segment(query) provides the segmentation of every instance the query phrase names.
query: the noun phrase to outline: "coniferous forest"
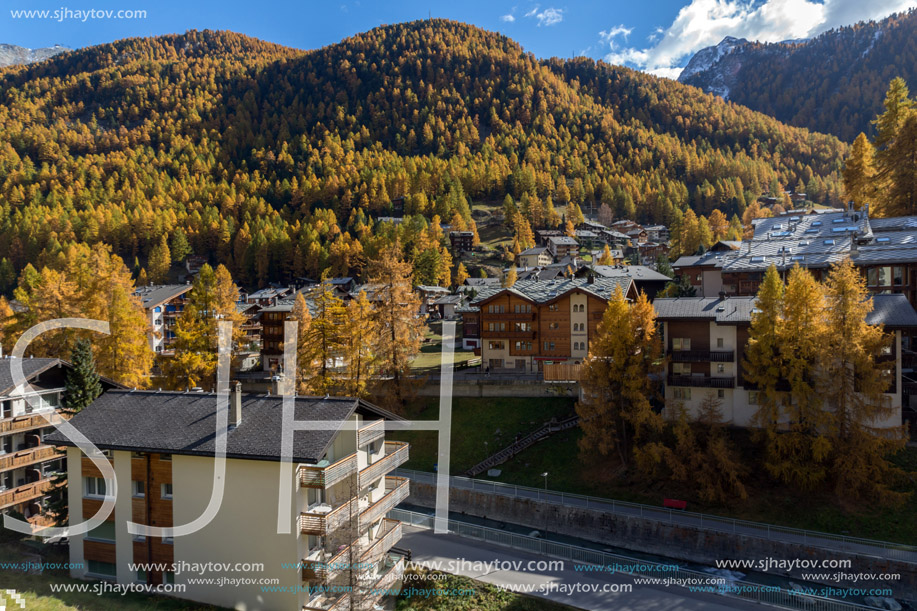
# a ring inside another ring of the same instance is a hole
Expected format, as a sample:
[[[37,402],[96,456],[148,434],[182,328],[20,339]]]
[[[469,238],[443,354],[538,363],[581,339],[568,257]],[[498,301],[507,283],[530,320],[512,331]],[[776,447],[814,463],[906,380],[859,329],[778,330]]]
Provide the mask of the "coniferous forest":
[[[471,201],[514,199],[533,227],[560,224],[562,205],[610,206],[617,215],[653,223],[678,224],[686,210],[740,215],[763,193],[804,188],[812,201],[831,205],[842,201],[841,170],[848,146],[833,137],[797,128],[678,83],[591,60],[538,60],[507,37],[456,22],[433,20],[385,26],[315,51],[298,51],[228,32],[204,31],[146,39],[130,39],[66,53],[43,63],[0,70],[0,289],[9,291],[25,265],[50,265],[69,244],[105,244],[136,269],[147,265],[152,251],[163,244],[225,263],[238,283],[249,286],[292,276],[318,277],[326,267],[336,274],[362,275],[367,262],[396,240],[406,254],[421,253],[430,236],[443,239],[430,223],[472,224]],[[391,213],[391,200],[403,196],[407,222],[397,226],[373,220]]]

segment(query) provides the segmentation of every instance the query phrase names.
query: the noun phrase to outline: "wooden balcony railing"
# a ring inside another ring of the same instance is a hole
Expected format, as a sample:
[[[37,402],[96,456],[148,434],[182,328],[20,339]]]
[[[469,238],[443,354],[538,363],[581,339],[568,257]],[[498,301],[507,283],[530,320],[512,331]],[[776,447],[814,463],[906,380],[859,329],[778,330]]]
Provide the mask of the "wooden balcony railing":
[[[359,447],[363,447],[376,440],[385,436],[385,431],[384,420],[377,420],[359,429],[357,442]]]
[[[667,379],[667,384],[671,386],[690,387],[721,388],[735,388],[735,377],[720,377],[704,376],[682,375],[670,375]]]
[[[357,473],[357,454],[352,454],[330,465],[323,467],[315,465],[305,465],[300,467],[299,471],[300,485],[303,487],[314,488],[328,488],[350,476]]]
[[[14,418],[0,420],[0,434],[5,433],[22,431],[37,428],[47,427],[57,423],[68,417],[58,412],[49,413],[50,417],[50,423],[41,415],[34,414],[26,416],[21,416]]]
[[[336,599],[330,599],[323,596],[308,603],[303,607],[303,611],[342,611],[351,609],[351,597],[350,593],[346,593]]]
[[[378,501],[366,507],[364,502],[362,509],[359,498],[354,498],[327,513],[307,512],[300,513],[299,526],[301,533],[318,536],[326,536],[350,521],[353,517],[358,516],[360,533],[404,500],[409,495],[409,483],[406,478],[394,477],[385,477],[385,484],[386,494]]]
[[[360,564],[374,564],[397,543],[401,540],[403,532],[402,522],[385,518],[383,522],[381,530],[377,537],[373,542],[360,557]]]
[[[3,471],[28,465],[40,462],[59,456],[64,456],[53,446],[49,446],[41,445],[36,447],[0,456],[0,471]]]
[[[399,477],[385,477],[385,484],[386,494],[377,502],[373,504],[360,514],[360,530],[362,531],[382,517],[399,504],[406,499],[409,494],[409,483],[408,479]]]
[[[34,499],[42,496],[48,492],[53,486],[50,479],[43,479],[10,490],[5,492],[0,493],[0,509]]]
[[[734,351],[718,350],[698,350],[680,351],[673,350],[669,352],[674,362],[734,362]]]
[[[409,444],[405,442],[391,441],[386,441],[384,445],[384,456],[359,472],[359,487],[362,489],[380,477],[387,474],[407,461],[409,457]]]
[[[512,330],[498,331],[483,330],[482,334],[483,338],[514,339],[535,339],[536,333],[534,330],[530,331],[516,331]]]

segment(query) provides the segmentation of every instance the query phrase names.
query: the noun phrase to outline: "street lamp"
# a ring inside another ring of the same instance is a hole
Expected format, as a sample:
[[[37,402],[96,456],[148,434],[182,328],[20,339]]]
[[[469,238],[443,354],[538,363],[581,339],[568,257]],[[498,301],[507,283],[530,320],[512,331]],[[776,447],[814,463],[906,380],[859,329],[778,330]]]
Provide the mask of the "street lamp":
[[[543,474],[542,472],[542,477],[544,477],[545,485],[544,484],[544,488],[547,492],[547,480],[548,472],[544,472]]]

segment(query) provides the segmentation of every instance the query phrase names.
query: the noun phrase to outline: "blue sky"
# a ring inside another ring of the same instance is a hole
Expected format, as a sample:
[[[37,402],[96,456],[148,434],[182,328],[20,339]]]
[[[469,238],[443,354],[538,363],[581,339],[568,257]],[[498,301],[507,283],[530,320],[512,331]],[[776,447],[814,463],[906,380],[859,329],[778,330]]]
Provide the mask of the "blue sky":
[[[559,0],[553,1],[443,0],[381,2],[368,0],[263,0],[259,2],[228,0],[7,0],[0,16],[0,42],[34,48],[59,44],[70,47],[83,47],[129,37],[181,32],[190,29],[227,29],[301,49],[317,48],[380,25],[423,18],[430,15],[463,21],[506,34],[539,57],[584,55],[627,65],[665,76],[675,76],[693,52],[718,42],[727,35],[765,41],[774,41],[812,36],[836,26],[884,16],[917,5],[917,0]],[[119,19],[101,16],[99,11],[132,11],[146,11],[145,19]],[[48,18],[14,16],[13,11],[50,11]],[[87,18],[81,11],[96,9],[96,15]]]

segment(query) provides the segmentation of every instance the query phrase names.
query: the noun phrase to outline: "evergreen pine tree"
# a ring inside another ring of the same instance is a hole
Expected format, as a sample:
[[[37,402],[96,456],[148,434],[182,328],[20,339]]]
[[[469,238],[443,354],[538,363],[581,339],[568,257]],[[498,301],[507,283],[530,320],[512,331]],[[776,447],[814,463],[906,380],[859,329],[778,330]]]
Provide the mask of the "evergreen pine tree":
[[[71,354],[71,369],[67,371],[64,396],[62,402],[65,408],[74,412],[78,412],[92,403],[102,392],[100,378],[96,370],[91,342],[82,338],[76,342]]]

